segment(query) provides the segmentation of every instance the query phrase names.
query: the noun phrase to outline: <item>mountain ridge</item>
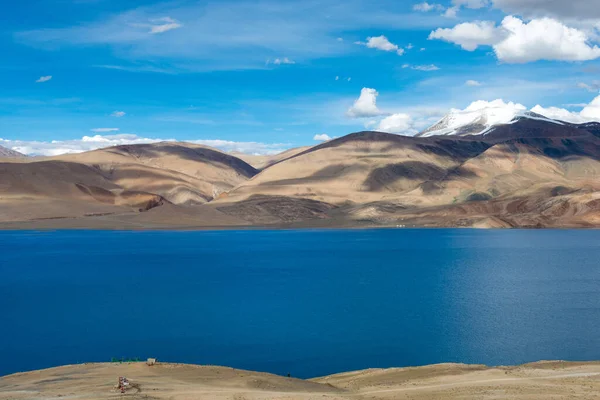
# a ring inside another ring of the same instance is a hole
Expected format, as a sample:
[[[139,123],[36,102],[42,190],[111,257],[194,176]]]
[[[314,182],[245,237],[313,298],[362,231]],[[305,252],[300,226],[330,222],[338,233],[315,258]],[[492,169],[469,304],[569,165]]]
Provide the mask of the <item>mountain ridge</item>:
[[[600,227],[600,124],[558,124],[535,117],[496,126],[485,135],[409,137],[374,131],[357,132],[310,147],[291,150],[281,155],[253,160],[266,163],[260,170],[230,154],[190,143],[165,142],[148,145],[128,145],[63,156],[4,160],[0,164],[0,228],[117,226],[124,229],[195,228],[227,226],[316,227],[403,226],[540,227]]]

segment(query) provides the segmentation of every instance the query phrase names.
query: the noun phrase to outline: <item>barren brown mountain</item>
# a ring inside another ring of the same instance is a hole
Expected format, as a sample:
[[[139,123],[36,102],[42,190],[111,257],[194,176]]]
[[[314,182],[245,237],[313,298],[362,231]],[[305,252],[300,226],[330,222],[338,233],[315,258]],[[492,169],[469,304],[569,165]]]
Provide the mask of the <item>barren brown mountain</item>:
[[[46,158],[32,158],[5,160],[0,165],[0,220],[13,221],[66,218],[127,213],[145,211],[161,205],[170,204],[185,206],[203,204],[251,177],[257,172],[254,168],[237,158],[207,147],[185,143],[166,143],[120,146],[78,154]]]
[[[167,143],[121,146],[79,154],[48,158],[5,159],[0,165],[0,220],[5,228],[61,227],[188,228],[249,225],[302,227],[407,226],[536,227],[600,227],[600,124],[571,125],[524,118],[509,124],[496,126],[483,136],[408,137],[378,132],[358,132],[309,148],[296,149],[271,157],[249,159],[260,171],[234,156],[206,147],[184,143]]]

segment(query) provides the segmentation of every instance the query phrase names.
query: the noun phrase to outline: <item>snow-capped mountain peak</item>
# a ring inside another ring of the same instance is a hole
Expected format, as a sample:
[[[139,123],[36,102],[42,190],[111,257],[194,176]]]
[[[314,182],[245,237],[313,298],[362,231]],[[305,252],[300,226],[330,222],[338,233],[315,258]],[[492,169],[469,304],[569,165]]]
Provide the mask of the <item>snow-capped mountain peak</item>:
[[[531,111],[527,111],[526,107],[520,104],[511,102],[507,103],[499,99],[490,102],[484,101],[476,101],[463,110],[453,109],[437,123],[417,135],[422,137],[448,135],[462,136],[471,135],[482,135],[486,133],[496,126],[500,125],[511,124],[523,118],[535,119],[562,124],[561,122],[550,119]]]
[[[0,157],[6,157],[13,158],[20,157],[24,157],[26,156],[16,151],[0,146]]]

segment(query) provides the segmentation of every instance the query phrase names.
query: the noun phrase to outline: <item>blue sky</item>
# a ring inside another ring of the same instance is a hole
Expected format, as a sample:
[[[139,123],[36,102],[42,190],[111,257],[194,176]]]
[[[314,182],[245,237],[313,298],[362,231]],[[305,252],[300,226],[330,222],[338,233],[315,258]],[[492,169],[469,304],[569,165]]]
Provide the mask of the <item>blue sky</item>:
[[[98,0],[25,0],[5,4],[0,39],[2,58],[0,78],[0,145],[39,155],[78,151],[105,145],[161,139],[196,140],[228,150],[262,153],[315,143],[314,135],[340,136],[358,130],[383,128],[382,120],[393,116],[400,123],[387,130],[401,134],[413,134],[439,118],[451,108],[466,108],[472,101],[501,99],[521,103],[530,108],[540,103],[551,115],[558,108],[575,115],[599,94],[600,51],[597,47],[599,19],[592,0],[573,0],[567,8],[559,1],[520,0],[382,1],[351,0],[263,1],[175,1],[169,2]],[[349,113],[364,88],[373,89],[364,99],[371,111]]]

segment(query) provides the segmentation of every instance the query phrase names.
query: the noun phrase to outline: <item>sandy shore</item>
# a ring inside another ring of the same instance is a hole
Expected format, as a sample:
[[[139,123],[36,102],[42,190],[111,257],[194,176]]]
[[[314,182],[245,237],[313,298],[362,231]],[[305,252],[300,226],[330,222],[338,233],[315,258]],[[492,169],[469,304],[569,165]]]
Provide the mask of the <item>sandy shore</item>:
[[[254,399],[512,399],[600,399],[600,362],[576,363],[554,361],[535,363],[513,367],[499,367],[491,368],[481,365],[443,364],[411,368],[373,369],[339,374],[308,380],[303,380],[223,367],[160,363],[150,367],[143,363],[99,363],[67,366],[10,375],[0,378],[0,399],[109,399],[123,397],[135,399],[231,399],[235,400]],[[126,376],[130,382],[130,389],[123,395],[115,387],[119,376]]]

